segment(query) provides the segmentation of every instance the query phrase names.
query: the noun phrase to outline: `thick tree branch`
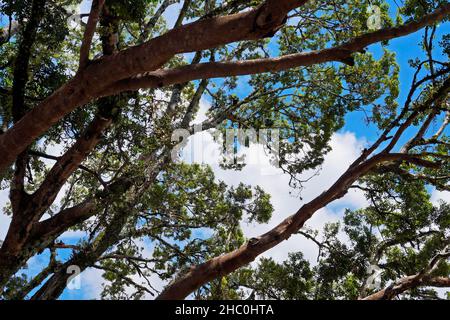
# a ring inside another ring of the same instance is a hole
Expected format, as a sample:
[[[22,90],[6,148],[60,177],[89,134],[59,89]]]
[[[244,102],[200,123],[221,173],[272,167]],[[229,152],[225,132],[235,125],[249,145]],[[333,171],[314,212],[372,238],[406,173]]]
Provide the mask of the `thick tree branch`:
[[[261,254],[277,245],[299,231],[307,220],[317,211],[333,201],[343,197],[347,193],[348,189],[354,182],[377,166],[383,163],[398,160],[406,156],[402,154],[378,154],[355,167],[351,167],[327,190],[310,202],[304,205],[293,215],[289,217],[270,231],[257,238],[250,239],[248,243],[234,251],[212,259],[198,266],[194,266],[184,275],[172,283],[159,295],[157,299],[167,300],[183,299],[200,287],[210,281],[219,277],[224,276],[253,261]]]
[[[30,205],[33,209],[36,219],[40,218],[41,216],[54,201],[58,193],[71,175],[78,169],[81,163],[85,160],[101,139],[104,130],[109,127],[112,122],[111,118],[107,119],[99,116],[97,116],[85,131],[82,136],[64,155],[59,158],[57,162],[52,168],[39,188],[31,197]]]
[[[116,113],[114,110],[117,102],[115,97],[99,99],[99,110],[96,116],[72,147],[61,157],[54,158],[56,162],[39,187],[32,195],[24,194],[27,201],[16,201],[16,193],[12,194],[16,214],[14,215],[6,237],[0,249],[0,256],[4,258],[0,263],[0,278],[0,289],[4,280],[8,278],[7,272],[14,273],[24,263],[32,253],[43,248],[66,230],[52,222],[62,223],[66,229],[89,218],[93,214],[96,202],[92,200],[88,200],[81,204],[70,209],[64,210],[50,220],[46,222],[44,230],[36,233],[36,228],[42,226],[37,222],[54,201],[63,186],[76,169],[80,168],[81,164],[95,147],[102,137],[103,131],[110,126]],[[108,42],[103,44],[105,54],[113,53],[116,47],[115,43]],[[105,188],[107,187],[99,175],[85,167],[82,168],[95,175]],[[127,95],[123,95],[118,99],[128,99]],[[27,254],[21,254],[24,250]]]
[[[82,271],[89,267],[93,267],[98,260],[108,248],[120,240],[120,234],[127,221],[130,212],[129,211],[132,204],[128,203],[121,204],[102,233],[96,237],[94,241],[78,252],[65,263],[62,269],[57,272],[39,289],[31,299],[34,300],[43,300],[56,299],[63,291],[66,285],[69,276],[66,271],[67,267],[71,265],[77,265]],[[135,194],[133,195],[136,197],[139,195]]]
[[[21,40],[19,44],[18,53],[14,63],[12,93],[12,114],[14,123],[18,122],[26,112],[25,97],[25,89],[28,82],[29,67],[32,50],[36,37],[38,28],[44,12],[45,1],[41,0],[32,1],[30,17],[22,33]],[[24,190],[25,177],[28,160],[27,151],[20,153],[17,159],[15,165],[14,179],[11,188],[10,197],[14,214],[22,209],[20,209],[23,198],[27,196]]]
[[[56,253],[54,249],[50,249],[50,260],[48,266],[45,268],[37,275],[23,288],[14,296],[14,299],[19,300],[23,300],[32,290],[41,285],[44,280],[51,274],[58,270],[62,265],[61,263],[56,260]]]
[[[105,57],[90,64],[76,75],[76,76],[30,112],[22,119],[0,137],[0,152],[5,155],[0,160],[0,171],[3,172],[25,148],[64,116],[79,106],[99,97],[99,92],[112,83],[124,78],[147,71],[155,70],[179,53],[198,51],[237,41],[259,39],[267,35],[280,25],[281,10],[278,10],[271,24],[267,23],[262,26],[256,22],[261,12],[272,1],[268,1],[255,9],[232,15],[201,20],[172,30],[141,45],[127,49],[115,55]],[[293,0],[281,0],[280,5],[283,10],[290,10],[302,5],[307,1]],[[288,11],[283,13],[287,17]]]
[[[425,277],[422,278],[417,275],[409,276],[402,278],[392,285],[386,288],[366,297],[361,300],[390,300],[403,293],[409,290],[422,286],[448,287],[450,286],[450,279],[442,277],[429,278]]]
[[[413,155],[398,153],[393,154],[384,152],[379,153],[368,159],[366,158],[377,149],[373,147],[363,151],[363,156],[359,157],[335,183],[327,190],[310,202],[304,205],[293,215],[289,217],[270,231],[257,238],[252,239],[240,248],[234,251],[212,259],[200,265],[192,267],[188,272],[172,283],[161,293],[158,299],[182,299],[206,283],[218,277],[226,275],[251,262],[262,253],[272,248],[299,231],[304,224],[315,212],[337,199],[343,197],[354,182],[378,166],[400,161],[412,162],[420,166],[434,167],[438,165],[424,160],[417,155]],[[432,97],[424,103],[427,107],[434,98],[435,99],[447,94],[450,89],[447,79]],[[379,145],[379,140],[373,145]],[[383,136],[379,139],[383,140]]]
[[[425,286],[440,287],[450,287],[450,278],[446,277],[433,277],[428,279],[427,279],[424,281],[423,282]]]
[[[32,242],[37,240],[39,241],[50,238],[55,238],[61,234],[69,228],[88,219],[95,212],[96,206],[96,201],[92,199],[84,202],[71,208],[66,209],[60,212],[54,216],[48,219],[38,223],[34,226],[30,236],[30,241]]]
[[[79,67],[81,69],[85,68],[89,61],[89,54],[93,38],[99,19],[105,0],[93,0],[89,17],[85,30],[83,40],[81,46],[80,52]]]
[[[129,90],[136,90],[142,88],[159,88],[175,84],[194,80],[253,74],[268,72],[275,72],[297,67],[310,65],[334,61],[346,62],[353,53],[361,51],[368,45],[404,36],[417,31],[426,25],[438,21],[450,13],[450,5],[448,5],[427,16],[418,21],[408,23],[402,26],[384,29],[363,35],[339,46],[332,48],[303,53],[293,54],[275,58],[259,59],[244,61],[229,61],[194,64],[172,69],[164,69],[127,79],[122,80],[112,85],[100,94],[103,95],[109,95],[118,92]]]
[[[149,166],[145,180],[135,192],[131,194],[127,201],[119,204],[105,229],[94,241],[78,252],[69,260],[59,272],[56,272],[31,299],[57,299],[66,286],[66,282],[69,276],[66,271],[67,267],[71,265],[78,265],[82,271],[89,267],[94,266],[107,249],[116,243],[121,239],[121,232],[127,221],[130,215],[130,210],[133,206],[135,201],[140,197],[155,180],[161,170],[164,170],[169,154],[163,154],[160,158],[154,159],[154,155],[146,155],[147,160],[153,158]],[[108,201],[109,197],[116,197],[130,191],[133,186],[134,179],[130,178],[129,175],[124,175],[123,179],[119,179],[115,182],[116,186],[111,186],[109,189],[97,195],[104,201]],[[46,221],[41,222],[35,232],[38,238],[42,238],[45,234],[50,232],[53,237],[55,234],[54,228],[58,228],[59,223],[56,219],[65,219],[65,217],[58,215]],[[76,218],[75,220],[71,218],[67,220],[69,224],[77,221],[78,217],[88,218],[90,213],[83,209],[80,216],[77,212],[66,214]],[[90,206],[90,203],[86,203],[85,206]]]
[[[268,0],[259,7],[255,9],[223,17],[216,17],[202,20],[176,28],[161,36],[153,39],[142,45],[127,49],[112,56],[105,57],[91,64],[51,96],[30,112],[17,124],[0,136],[0,149],[5,155],[0,161],[0,171],[4,171],[25,148],[60,119],[77,107],[90,101],[102,94],[111,84],[134,75],[158,69],[176,54],[203,50],[238,41],[260,39],[273,34],[284,22],[285,18],[290,10],[301,6],[307,1],[281,0],[276,2]],[[342,56],[342,49],[351,52],[358,51],[370,44],[376,39],[383,41],[411,33],[425,26],[436,22],[446,17],[450,11],[450,4],[446,4],[418,21],[394,28],[388,34],[385,29],[358,37],[338,50],[338,54]],[[273,13],[269,14],[268,8],[273,9]],[[181,82],[189,81],[185,79]]]
[[[107,188],[107,183],[103,180],[99,173],[95,172],[96,171],[83,165],[79,165],[78,168],[90,174],[96,178],[100,183],[103,187]],[[41,158],[51,160],[58,161],[62,158],[59,156],[54,156],[41,152],[32,150],[28,151],[29,155]]]

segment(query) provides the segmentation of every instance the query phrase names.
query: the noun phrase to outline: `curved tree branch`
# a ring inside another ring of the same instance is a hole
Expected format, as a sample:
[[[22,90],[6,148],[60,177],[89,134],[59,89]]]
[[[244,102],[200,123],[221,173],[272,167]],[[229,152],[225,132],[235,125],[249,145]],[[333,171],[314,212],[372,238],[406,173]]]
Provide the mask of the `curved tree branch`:
[[[80,51],[79,68],[82,69],[88,64],[89,60],[89,54],[93,38],[100,15],[102,9],[105,2],[105,0],[93,0],[89,17],[85,30],[84,37],[82,42]]]
[[[0,136],[0,151],[6,155],[0,159],[0,171],[4,171],[26,147],[64,116],[79,106],[99,97],[110,85],[119,81],[144,72],[150,72],[159,68],[176,54],[203,50],[238,41],[249,40],[255,40],[270,36],[282,26],[289,11],[299,7],[308,2],[300,0],[268,0],[255,9],[227,16],[210,18],[202,20],[176,28],[139,46],[130,48],[112,56],[105,57],[96,61],[77,74],[74,78],[35,108],[10,129]],[[387,34],[382,30],[358,37],[348,43],[338,51],[340,55],[344,49],[351,52],[357,51],[372,43],[376,39],[383,41],[414,32],[427,25],[432,24],[446,17],[450,11],[450,4],[442,6],[434,12],[415,22],[394,28]]]
[[[307,66],[322,63],[336,61],[347,63],[351,63],[349,59],[353,53],[361,51],[369,45],[380,42],[404,36],[417,31],[427,25],[438,21],[450,13],[450,4],[433,13],[424,17],[418,21],[411,22],[398,27],[388,28],[365,34],[355,38],[352,40],[336,47],[304,53],[300,53],[283,56],[275,58],[259,59],[244,61],[229,61],[194,64],[171,69],[163,69],[119,81],[104,90],[100,95],[108,95],[118,92],[129,90],[136,90],[142,88],[159,88],[194,80],[254,74],[269,72],[275,72],[289,69],[301,66]]]

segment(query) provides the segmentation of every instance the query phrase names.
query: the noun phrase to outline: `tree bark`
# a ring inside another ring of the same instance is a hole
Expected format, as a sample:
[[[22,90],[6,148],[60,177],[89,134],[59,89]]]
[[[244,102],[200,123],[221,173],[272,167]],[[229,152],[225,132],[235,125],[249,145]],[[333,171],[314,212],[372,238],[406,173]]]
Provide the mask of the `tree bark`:
[[[207,262],[197,266],[193,266],[189,272],[177,279],[166,287],[164,291],[156,298],[160,300],[177,300],[186,298],[188,295],[210,281],[219,277],[227,275],[243,266],[247,265],[253,261],[261,254],[274,247],[294,234],[303,227],[304,223],[317,211],[333,201],[343,197],[347,192],[349,187],[359,178],[381,163],[392,161],[398,159],[401,155],[389,154],[379,154],[364,162],[355,166],[351,166],[329,189],[310,202],[304,205],[293,215],[289,217],[270,231],[257,238],[254,238],[240,248],[234,251],[212,259]]]
[[[82,70],[71,80],[43,102],[28,113],[17,123],[0,137],[0,151],[4,156],[0,158],[0,172],[4,171],[17,157],[30,144],[63,117],[78,107],[98,98],[100,92],[113,83],[122,79],[141,73],[155,70],[159,68],[177,54],[203,50],[238,41],[260,39],[274,34],[284,22],[289,11],[304,4],[307,0],[278,0],[278,5],[274,4],[276,0],[268,0],[258,8],[229,16],[209,18],[188,24],[172,30],[141,45],[124,50],[115,55],[105,57],[90,64]]]
[[[136,90],[142,88],[159,88],[195,80],[225,77],[230,76],[238,76],[268,72],[276,72],[302,66],[306,66],[328,62],[337,61],[348,63],[352,63],[351,56],[353,53],[362,51],[363,49],[372,44],[397,38],[413,33],[428,25],[440,20],[450,13],[450,4],[417,21],[411,22],[401,26],[384,29],[356,37],[350,41],[336,47],[304,53],[300,53],[283,56],[275,58],[257,59],[245,61],[230,61],[193,64],[171,69],[163,69],[152,72],[149,72],[144,75],[121,80],[113,84],[104,90],[100,95],[109,95],[115,92],[119,92],[129,90]]]

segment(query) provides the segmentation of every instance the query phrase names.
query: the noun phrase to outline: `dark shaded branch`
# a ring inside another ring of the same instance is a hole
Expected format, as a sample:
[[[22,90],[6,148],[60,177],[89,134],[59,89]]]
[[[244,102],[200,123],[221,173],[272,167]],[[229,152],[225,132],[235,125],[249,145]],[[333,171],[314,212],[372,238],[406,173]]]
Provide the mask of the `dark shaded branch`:
[[[81,46],[80,51],[79,68],[82,69],[88,64],[89,60],[89,54],[92,43],[93,38],[99,19],[105,0],[93,0],[89,17],[85,30],[84,35]]]
[[[305,53],[293,54],[276,58],[261,59],[257,59],[245,61],[213,62],[184,66],[172,69],[165,69],[147,73],[147,74],[119,81],[109,87],[100,94],[102,95],[109,95],[115,92],[119,92],[129,90],[135,90],[141,88],[157,88],[175,84],[194,80],[243,75],[280,71],[301,66],[306,66],[321,63],[335,61],[346,61],[353,53],[361,51],[366,47],[371,44],[396,38],[407,35],[414,32],[447,16],[450,11],[450,5],[446,5],[432,14],[428,15],[417,21],[413,22],[397,27],[384,29],[363,35],[355,38],[348,42],[337,47]]]

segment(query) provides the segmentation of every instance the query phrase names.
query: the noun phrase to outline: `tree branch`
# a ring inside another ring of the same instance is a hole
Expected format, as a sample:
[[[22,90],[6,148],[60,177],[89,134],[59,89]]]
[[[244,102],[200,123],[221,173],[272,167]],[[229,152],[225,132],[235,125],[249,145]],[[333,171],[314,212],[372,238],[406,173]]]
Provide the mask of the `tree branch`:
[[[44,241],[44,239],[55,238],[57,237],[69,228],[88,219],[95,211],[96,205],[96,201],[92,199],[85,201],[82,203],[73,207],[63,210],[52,217],[46,220],[39,222],[33,226],[33,229],[30,236],[30,242],[39,241]]]
[[[432,259],[427,267],[416,275],[404,277],[399,280],[395,283],[386,288],[364,298],[363,300],[390,300],[403,293],[408,290],[410,290],[419,286],[433,286],[433,284],[438,284],[438,286],[445,286],[449,284],[450,280],[446,278],[440,278],[431,277],[430,274],[436,266],[439,261],[446,258],[450,257],[450,252],[444,252],[437,255]]]
[[[60,119],[77,107],[98,97],[108,87],[122,79],[145,72],[149,72],[158,69],[176,54],[203,50],[238,41],[260,39],[273,34],[284,22],[289,11],[301,6],[307,2],[302,0],[268,0],[255,9],[227,16],[210,18],[202,20],[173,29],[165,34],[153,39],[142,45],[130,48],[112,56],[108,56],[96,61],[77,74],[74,78],[35,108],[16,124],[0,137],[0,150],[5,156],[0,159],[0,171],[4,171],[25,148]],[[418,21],[409,23],[403,26],[393,28],[388,32],[381,30],[358,37],[338,49],[338,55],[342,55],[342,50],[353,52],[357,51],[376,41],[382,41],[405,35],[418,30],[422,27],[436,22],[446,17],[450,11],[450,4],[442,6],[433,13],[426,16]],[[269,14],[268,8],[272,9],[274,14]],[[184,82],[190,80],[185,77]]]
[[[327,190],[310,202],[304,205],[293,215],[287,218],[273,229],[257,238],[251,239],[237,250],[212,259],[200,265],[191,267],[190,271],[166,287],[164,291],[159,295],[157,299],[167,300],[182,299],[203,285],[212,280],[228,274],[253,261],[261,254],[277,245],[299,231],[307,220],[317,211],[333,201],[343,197],[347,193],[348,189],[355,181],[381,163],[397,160],[405,155],[401,154],[378,154],[355,167],[351,167]]]
[[[172,69],[164,69],[151,72],[131,78],[121,80],[105,89],[100,95],[108,95],[118,92],[129,90],[136,90],[142,88],[159,88],[175,84],[182,83],[194,80],[254,74],[269,72],[275,72],[297,67],[335,61],[345,62],[354,53],[362,50],[366,47],[371,44],[404,36],[414,32],[420,29],[424,26],[435,22],[446,16],[450,11],[450,5],[446,5],[432,14],[424,17],[418,21],[408,23],[402,26],[384,29],[370,33],[365,34],[339,46],[332,48],[303,53],[293,54],[274,58],[247,60],[249,61],[230,61],[203,63],[184,66]]]
[[[106,0],[93,0],[89,17],[85,30],[83,40],[81,45],[80,54],[79,65],[79,69],[85,68],[89,61],[89,54],[93,38],[99,19],[101,11]]]

